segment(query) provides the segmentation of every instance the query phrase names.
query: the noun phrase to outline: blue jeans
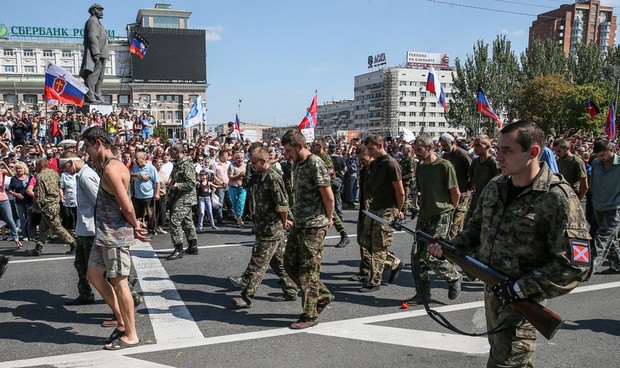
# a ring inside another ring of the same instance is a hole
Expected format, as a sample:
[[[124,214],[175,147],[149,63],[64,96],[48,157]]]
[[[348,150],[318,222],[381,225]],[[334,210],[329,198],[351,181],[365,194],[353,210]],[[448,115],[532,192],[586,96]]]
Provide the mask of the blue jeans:
[[[15,241],[19,241],[19,237],[15,222],[14,223],[13,216],[11,206],[9,200],[0,201],[0,211],[2,215],[3,219],[9,227],[12,236]]]
[[[33,223],[33,214],[31,210],[33,203],[23,204],[17,204],[16,202],[16,207],[17,211],[20,221],[21,233],[23,237],[32,238],[36,238],[36,234],[35,227]]]
[[[217,215],[216,217],[218,221],[222,221],[223,219],[223,212],[224,202],[226,191],[226,189],[225,189],[220,188],[216,189],[215,195],[217,195],[220,200],[221,205],[217,210]]]
[[[231,208],[235,218],[239,218],[243,217],[246,197],[246,189],[241,187],[229,187],[229,193],[231,204]]]
[[[345,197],[344,202],[351,204],[358,199],[358,184],[357,175],[350,175],[345,178]]]
[[[211,196],[205,197],[198,196],[198,227],[201,228],[203,227],[203,223],[205,212],[208,216],[209,222],[211,227],[215,227],[212,210]]]

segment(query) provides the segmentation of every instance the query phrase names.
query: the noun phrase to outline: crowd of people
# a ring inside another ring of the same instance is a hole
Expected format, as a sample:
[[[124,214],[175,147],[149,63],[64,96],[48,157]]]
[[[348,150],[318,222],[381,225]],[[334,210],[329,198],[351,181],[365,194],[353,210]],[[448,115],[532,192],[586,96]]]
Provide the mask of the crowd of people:
[[[363,213],[368,211],[389,222],[417,218],[416,229],[450,240],[456,246],[510,277],[506,282],[485,289],[485,304],[489,330],[508,325],[514,328],[490,336],[492,366],[531,362],[536,330],[505,304],[525,297],[539,302],[564,294],[595,273],[620,274],[618,235],[620,227],[620,157],[615,153],[618,143],[580,131],[547,136],[533,123],[517,122],[507,125],[495,139],[483,134],[463,140],[444,132],[438,139],[422,134],[413,141],[371,134],[363,140],[326,137],[309,142],[296,130],[258,142],[248,142],[231,122],[225,135],[202,134],[192,141],[172,140],[164,142],[152,137],[153,118],[124,113],[104,115],[54,112],[48,117],[8,111],[1,117],[0,210],[6,230],[18,249],[31,240],[36,244],[26,254],[40,257],[51,231],[69,247],[67,254],[75,254],[79,295],[72,304],[94,303],[93,285],[115,314],[115,329],[104,348],[116,350],[138,343],[133,314],[136,298],[129,281],[131,264],[130,247],[135,239],[143,241],[169,232],[173,249],[167,260],[198,254],[198,233],[214,231],[223,226],[242,228],[251,220],[256,241],[248,267],[242,275],[229,277],[231,283],[242,290],[235,307],[248,309],[269,265],[280,278],[283,292],[277,301],[295,301],[301,291],[303,313],[290,328],[299,329],[314,326],[334,297],[320,278],[323,241],[330,225],[342,235],[336,247],[346,247],[351,241],[342,222],[345,209],[359,209],[357,229],[361,257],[359,271],[349,279],[361,283],[360,293],[372,293],[384,287],[383,272],[389,271],[388,283],[393,283],[406,263],[390,251],[393,230]],[[459,297],[463,275],[453,263],[443,258],[441,247],[414,242],[410,262],[419,273],[415,280],[416,293],[408,305],[425,304],[431,300],[429,270],[447,282],[449,300]],[[0,259],[0,271],[6,268],[7,258]],[[610,268],[599,271],[606,259]]]

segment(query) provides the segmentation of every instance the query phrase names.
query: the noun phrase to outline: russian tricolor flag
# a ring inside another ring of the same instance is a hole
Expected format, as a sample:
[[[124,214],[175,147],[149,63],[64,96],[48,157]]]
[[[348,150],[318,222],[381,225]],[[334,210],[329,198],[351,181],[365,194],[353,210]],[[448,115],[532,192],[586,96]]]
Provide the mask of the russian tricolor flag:
[[[45,89],[44,98],[48,100],[56,100],[60,103],[67,104],[73,104],[79,106],[83,106],[83,96],[89,90],[84,84],[80,82],[70,73],[64,69],[48,61],[45,78]]]
[[[236,114],[235,123],[234,121],[235,126],[235,130],[239,131],[240,133],[241,131],[240,126],[240,122],[238,116],[238,114]]]
[[[433,94],[439,97],[442,90],[440,82],[438,77],[435,73],[435,71],[433,67],[431,67],[427,78],[426,90]]]

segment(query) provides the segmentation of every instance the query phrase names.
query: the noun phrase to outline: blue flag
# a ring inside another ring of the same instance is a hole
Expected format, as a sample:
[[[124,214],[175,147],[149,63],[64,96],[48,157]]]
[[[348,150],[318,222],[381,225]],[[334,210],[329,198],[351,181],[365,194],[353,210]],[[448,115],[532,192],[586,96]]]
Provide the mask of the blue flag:
[[[202,103],[202,99],[200,95],[199,95],[194,102],[187,116],[183,125],[184,128],[191,127],[198,124],[202,123],[206,121],[204,108]]]

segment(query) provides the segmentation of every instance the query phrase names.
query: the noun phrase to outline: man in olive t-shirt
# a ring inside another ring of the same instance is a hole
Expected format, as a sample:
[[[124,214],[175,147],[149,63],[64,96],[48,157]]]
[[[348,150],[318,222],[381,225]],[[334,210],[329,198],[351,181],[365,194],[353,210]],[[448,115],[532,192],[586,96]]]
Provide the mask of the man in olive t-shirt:
[[[450,133],[443,133],[439,138],[443,153],[442,158],[448,161],[453,165],[455,172],[460,194],[459,202],[454,211],[449,233],[450,237],[454,237],[462,230],[471,199],[469,183],[469,171],[472,160],[467,151],[457,146],[455,138]]]
[[[437,234],[443,238],[448,238],[453,212],[459,202],[460,193],[455,170],[451,163],[436,156],[433,150],[433,141],[429,136],[421,135],[415,139],[415,153],[419,161],[416,170],[416,181],[417,189],[420,194],[420,211],[416,229],[432,235]],[[417,243],[415,236],[411,253],[412,268],[419,267],[420,275],[420,285],[414,278],[417,294],[408,303],[413,304],[421,304],[424,297],[430,301],[430,281],[428,273],[429,269],[433,270],[435,274],[448,282],[449,287],[448,296],[450,300],[456,299],[460,291],[461,278],[455,267],[450,261],[437,259],[428,253],[426,244]]]
[[[557,163],[559,172],[575,191],[580,201],[584,197],[588,189],[588,181],[586,167],[584,161],[577,155],[573,154],[570,150],[570,143],[564,139],[557,139],[553,144],[553,148],[554,152],[558,157]]]
[[[478,200],[483,189],[488,184],[490,180],[501,173],[500,166],[490,152],[491,143],[490,138],[486,135],[480,135],[474,139],[474,153],[478,156],[473,160],[469,170],[470,186],[474,191],[465,222],[466,223],[468,219],[476,208]]]

